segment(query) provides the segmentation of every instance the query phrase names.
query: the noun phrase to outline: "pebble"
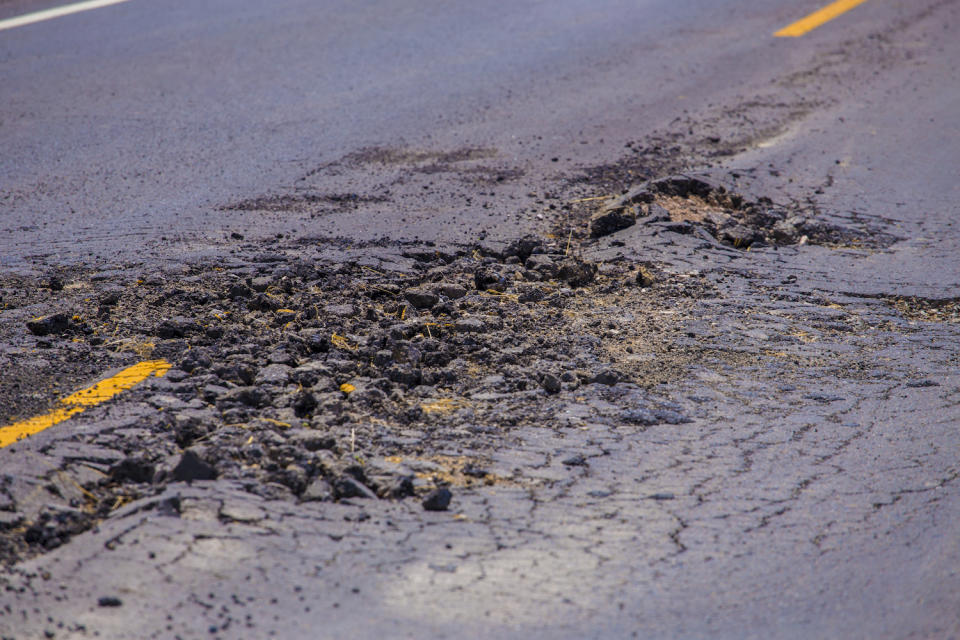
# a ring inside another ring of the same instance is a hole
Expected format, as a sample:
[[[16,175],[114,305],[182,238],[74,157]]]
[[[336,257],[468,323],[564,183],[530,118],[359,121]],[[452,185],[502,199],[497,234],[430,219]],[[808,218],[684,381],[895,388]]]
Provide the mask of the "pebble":
[[[620,375],[616,370],[608,369],[598,373],[592,377],[591,382],[611,386],[617,384],[620,380]]]
[[[576,288],[584,286],[590,283],[595,279],[597,271],[596,265],[575,259],[567,259],[562,262],[558,273],[558,277],[572,287]]]
[[[307,486],[301,495],[301,499],[305,501],[330,501],[334,499],[334,491],[330,484],[323,478],[314,478]]]
[[[553,260],[549,256],[542,254],[530,255],[525,264],[525,268],[548,278],[555,278],[559,269]]]
[[[363,483],[356,479],[345,474],[334,482],[334,490],[338,498],[344,498],[348,499],[352,498],[377,499],[376,494],[368,487]]]
[[[560,379],[553,375],[548,373],[543,378],[541,385],[548,393],[553,394],[558,393],[562,387]]]
[[[421,287],[407,290],[404,297],[415,307],[419,309],[428,309],[439,303],[439,296],[429,289]]]
[[[588,466],[588,463],[585,457],[581,454],[575,454],[563,460],[562,459],[562,464],[568,466]]]
[[[440,283],[437,288],[440,293],[451,300],[456,300],[464,297],[467,292],[467,288],[455,283]]]
[[[462,318],[456,321],[454,326],[454,330],[459,333],[469,333],[473,332],[478,333],[484,331],[484,323],[478,318],[469,317],[467,318]]]
[[[272,282],[272,278],[268,277],[257,277],[250,280],[249,283],[250,287],[255,291],[260,293],[264,292],[271,286]]]
[[[452,492],[446,487],[436,489],[427,494],[422,502],[423,508],[428,511],[447,511],[452,499]]]
[[[261,384],[281,386],[287,383],[290,379],[292,369],[289,365],[283,364],[270,364],[259,371],[254,379],[254,383],[259,385]]]
[[[98,598],[98,607],[109,607],[113,608],[117,607],[121,607],[123,603],[121,599],[117,597],[113,596],[105,596]]]
[[[177,316],[163,321],[155,328],[153,333],[158,337],[165,339],[172,339],[183,338],[199,329],[198,323],[193,319],[182,316]]]

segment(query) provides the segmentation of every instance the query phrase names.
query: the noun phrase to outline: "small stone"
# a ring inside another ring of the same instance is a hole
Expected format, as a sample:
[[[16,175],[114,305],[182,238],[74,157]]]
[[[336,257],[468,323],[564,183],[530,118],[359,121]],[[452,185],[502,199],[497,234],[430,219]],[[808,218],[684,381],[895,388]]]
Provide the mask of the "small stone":
[[[176,466],[172,471],[173,480],[179,481],[192,482],[196,480],[214,480],[217,476],[216,470],[209,464],[202,459],[195,449],[187,449]]]
[[[478,290],[504,290],[506,283],[505,278],[489,267],[484,266],[477,269],[474,274],[474,281],[475,285]]]
[[[292,406],[296,415],[302,418],[311,414],[318,404],[316,397],[312,393],[305,391],[300,391],[295,397]]]
[[[331,375],[330,371],[322,364],[315,362],[310,362],[294,369],[290,373],[290,380],[304,387],[312,387],[318,383],[322,378],[329,378]]]
[[[378,499],[376,495],[371,489],[361,482],[352,477],[346,475],[334,481],[334,490],[338,498],[349,498]]]
[[[526,269],[533,271],[547,278],[555,278],[559,270],[556,264],[549,256],[542,254],[534,254],[529,257],[524,265]]]
[[[430,492],[424,499],[422,503],[423,508],[428,511],[446,511],[448,508],[452,499],[452,492],[447,488],[443,487]]]
[[[581,454],[575,454],[563,460],[562,464],[566,466],[588,466],[586,458]]]
[[[37,336],[56,335],[64,333],[70,329],[70,320],[66,313],[57,313],[50,315],[36,318],[27,322],[27,327],[30,332]]]
[[[181,369],[177,368],[174,368],[167,371],[166,375],[164,376],[168,381],[173,383],[177,383],[181,382],[185,380],[189,377],[189,373]]]
[[[653,285],[656,281],[654,274],[650,270],[645,267],[641,266],[637,272],[636,277],[636,284],[642,287],[648,287]]]
[[[561,389],[561,382],[555,375],[547,373],[543,378],[541,383],[543,388],[549,393],[552,394],[558,393]]]
[[[227,502],[220,510],[219,515],[221,518],[242,523],[257,522],[266,518],[266,514],[263,510],[256,506],[239,502]]]
[[[620,375],[617,371],[610,369],[599,372],[591,380],[592,383],[602,384],[610,386],[617,384],[620,380]]]
[[[534,235],[527,235],[509,244],[503,255],[518,258],[520,262],[524,262],[530,255],[539,249],[542,250],[542,240]]]
[[[391,352],[391,360],[392,362],[416,365],[420,363],[423,355],[421,350],[407,341],[399,341],[394,347]]]
[[[252,296],[253,292],[249,287],[239,283],[231,285],[226,296],[231,299],[248,298]]]
[[[547,297],[547,294],[540,286],[528,284],[519,288],[519,302],[526,304],[531,303],[539,302],[543,300]]]
[[[197,322],[182,315],[162,321],[154,330],[154,335],[163,339],[175,339],[182,338],[200,328]]]
[[[454,326],[455,332],[462,333],[479,333],[484,331],[484,323],[478,318],[469,317],[457,320]]]
[[[252,289],[257,292],[261,293],[265,291],[271,286],[272,282],[272,278],[268,277],[256,277],[251,280],[249,284]]]
[[[671,216],[669,211],[660,205],[655,203],[650,203],[647,208],[647,214],[644,219],[644,223],[665,222],[671,221]]]
[[[386,375],[391,381],[411,387],[418,385],[422,378],[422,371],[410,365],[395,365],[386,370]]]
[[[650,499],[658,501],[666,501],[675,499],[675,494],[668,492],[661,492],[659,493],[655,493],[649,496]]]
[[[98,599],[98,606],[103,607],[121,607],[123,603],[121,599],[117,597],[113,596],[103,596]]]
[[[121,299],[122,290],[118,288],[112,288],[102,293],[98,299],[98,304],[103,307],[110,307],[116,305]]]
[[[380,490],[380,496],[387,499],[400,500],[415,495],[415,478],[411,475],[404,475],[378,480]]]
[[[330,316],[342,318],[348,318],[358,316],[358,311],[356,306],[352,304],[338,304],[336,305],[328,305],[324,307],[324,313]]]
[[[746,249],[757,240],[757,233],[751,228],[741,225],[737,225],[723,231],[720,239],[724,242],[729,244],[737,248]]]
[[[192,373],[198,370],[209,369],[212,365],[212,360],[208,352],[202,348],[194,348],[189,351],[183,356],[178,365],[181,370]]]
[[[561,263],[558,275],[559,279],[565,282],[570,286],[574,288],[584,286],[590,283],[595,279],[597,271],[597,265],[575,259],[566,259]]]
[[[188,408],[189,404],[174,395],[166,394],[156,394],[147,399],[148,403],[155,408],[163,410],[179,410]]]
[[[422,309],[428,309],[439,303],[439,297],[436,293],[425,288],[408,289],[405,293],[405,297],[415,308]]]
[[[786,244],[791,244],[797,241],[799,231],[795,225],[787,221],[780,221],[773,225],[772,230],[772,237],[778,242]]]
[[[459,284],[451,283],[440,283],[437,288],[437,291],[444,296],[452,300],[460,299],[466,295],[467,289]]]
[[[636,223],[636,212],[634,206],[626,206],[619,204],[615,204],[604,208],[592,215],[589,225],[591,237],[597,238],[611,234],[629,227]]]
[[[268,362],[272,364],[281,364],[293,367],[297,365],[296,358],[288,351],[284,349],[278,349],[271,352],[268,356]]]
[[[282,386],[286,384],[289,380],[292,369],[289,365],[279,364],[270,364],[259,371],[254,380],[254,384],[262,384]]]
[[[331,450],[337,445],[334,436],[310,430],[298,430],[290,435],[289,440],[293,445],[304,448],[308,451]]]
[[[333,489],[329,483],[323,478],[316,478],[310,482],[300,497],[305,501],[331,501],[335,498]]]

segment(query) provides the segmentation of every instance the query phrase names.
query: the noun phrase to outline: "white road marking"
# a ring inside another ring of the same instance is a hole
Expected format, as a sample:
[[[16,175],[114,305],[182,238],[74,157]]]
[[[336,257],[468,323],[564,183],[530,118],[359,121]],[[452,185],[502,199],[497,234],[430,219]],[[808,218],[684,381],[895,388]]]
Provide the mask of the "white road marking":
[[[68,15],[76,13],[100,8],[129,1],[127,0],[90,0],[53,8],[0,21],[0,31],[23,26]]]

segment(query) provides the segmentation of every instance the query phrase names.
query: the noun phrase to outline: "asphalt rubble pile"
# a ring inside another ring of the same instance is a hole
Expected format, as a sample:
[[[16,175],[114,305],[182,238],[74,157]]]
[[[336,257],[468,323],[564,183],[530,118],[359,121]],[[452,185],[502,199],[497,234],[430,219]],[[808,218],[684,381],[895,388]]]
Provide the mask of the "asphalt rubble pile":
[[[48,290],[48,302],[32,304],[50,311],[19,326],[22,342],[53,352],[83,344],[87,360],[119,366],[145,359],[166,359],[174,368],[125,394],[126,400],[152,407],[134,424],[76,436],[73,445],[80,451],[49,472],[48,501],[28,509],[0,485],[0,553],[8,562],[56,547],[136,498],[160,494],[169,483],[229,479],[266,498],[296,501],[420,500],[427,510],[446,510],[458,486],[511,481],[485,470],[484,453],[502,446],[503,436],[518,424],[558,425],[563,406],[589,398],[615,398],[627,409],[610,418],[639,430],[650,424],[687,422],[682,410],[650,390],[681,371],[692,355],[672,345],[680,325],[657,326],[652,308],[681,309],[713,294],[696,277],[679,283],[651,267],[620,261],[598,265],[570,256],[553,240],[526,237],[505,248],[460,248],[450,253],[429,247],[406,251],[407,269],[394,271],[357,263],[304,259],[304,251],[242,251],[227,262],[194,264],[170,272],[93,274],[74,272],[36,279],[34,288]],[[52,279],[67,281],[65,290],[48,286]],[[467,451],[469,462],[448,462]]]
[[[638,224],[684,235],[703,233],[725,245],[744,250],[754,247],[795,245],[854,246],[865,248],[887,247],[898,239],[877,229],[857,230],[819,220],[806,209],[776,205],[772,200],[762,197],[752,200],[729,190],[721,184],[702,176],[679,174],[645,182],[605,201],[600,208],[592,213],[589,220],[589,233],[592,238],[604,237]]]

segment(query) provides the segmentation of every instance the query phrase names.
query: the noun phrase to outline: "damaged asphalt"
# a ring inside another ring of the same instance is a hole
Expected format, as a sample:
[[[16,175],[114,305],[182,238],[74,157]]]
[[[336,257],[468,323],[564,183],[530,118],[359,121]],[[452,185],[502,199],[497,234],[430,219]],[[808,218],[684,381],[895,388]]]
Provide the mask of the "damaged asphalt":
[[[126,392],[0,451],[0,638],[492,637],[795,638],[952,638],[960,635],[960,496],[958,490],[960,287],[956,232],[956,105],[958,4],[934,0],[905,7],[865,5],[846,33],[814,31],[811,44],[768,45],[768,62],[744,61],[724,87],[706,77],[743,54],[744,42],[718,27],[682,55],[706,68],[663,76],[645,110],[625,108],[640,90],[616,74],[644,48],[607,58],[609,45],[580,42],[602,33],[615,41],[646,13],[614,3],[606,11],[565,2],[551,14],[512,15],[519,33],[570,38],[574,50],[554,53],[558,65],[596,65],[576,83],[525,50],[490,59],[490,104],[413,142],[416,119],[400,115],[389,141],[316,137],[323,151],[311,152],[281,126],[236,143],[247,164],[210,168],[217,145],[193,149],[195,164],[155,157],[185,188],[142,174],[139,188],[110,186],[63,162],[67,188],[51,188],[29,154],[5,166],[0,291],[0,426],[56,409],[59,399],[141,361],[170,365]],[[649,24],[672,46],[684,41],[685,11],[731,22],[753,6],[666,11]],[[511,97],[510,83],[529,77],[503,65],[516,56],[544,74],[525,97]],[[25,99],[5,102],[0,134],[20,153],[27,130],[7,123]],[[79,209],[69,242],[51,244],[64,199]],[[558,97],[550,119],[525,115],[547,86]],[[757,40],[802,9],[778,2]],[[383,33],[415,33],[415,17],[398,12]],[[371,16],[343,9],[342,24],[358,30]],[[479,22],[465,42],[496,31],[496,23]],[[435,14],[432,27],[477,15]],[[703,57],[715,39],[727,42],[712,62]],[[115,18],[137,25],[137,2]],[[125,158],[127,133],[106,144]],[[130,232],[121,243],[104,231],[112,224]],[[165,37],[158,26],[147,34],[153,47]],[[403,98],[422,85],[392,87]],[[164,224],[142,222],[153,208]],[[376,105],[358,120],[377,122]],[[638,78],[660,78],[641,64]]]

